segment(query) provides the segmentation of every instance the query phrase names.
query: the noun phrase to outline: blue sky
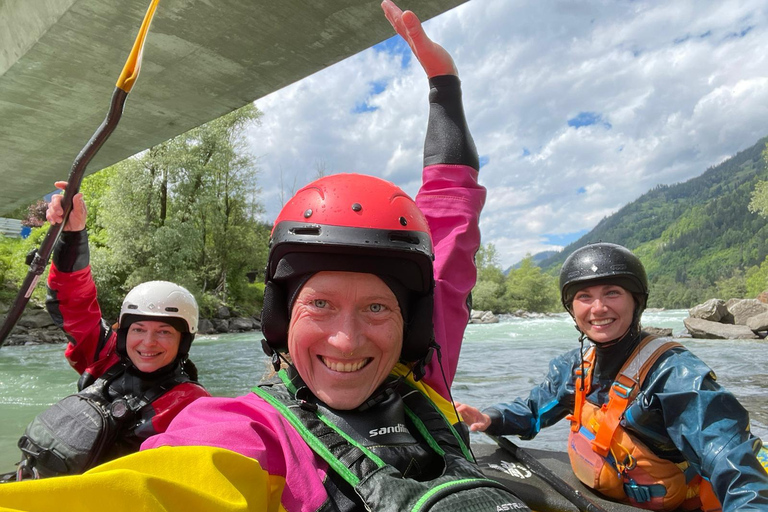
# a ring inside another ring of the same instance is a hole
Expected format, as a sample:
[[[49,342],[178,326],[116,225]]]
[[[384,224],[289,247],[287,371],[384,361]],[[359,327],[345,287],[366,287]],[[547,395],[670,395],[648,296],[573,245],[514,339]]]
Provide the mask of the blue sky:
[[[481,222],[483,242],[495,244],[503,267],[516,263],[527,253],[559,249],[592,229],[599,221],[658,184],[670,184],[691,179],[768,134],[768,4],[764,0],[655,2],[638,0],[582,0],[547,2],[528,0],[471,0],[425,24],[430,35],[452,53],[462,78],[466,115],[481,157],[480,181],[489,191]],[[421,158],[427,115],[427,80],[402,40],[393,38],[255,102],[264,113],[261,124],[249,130],[250,148],[258,160],[266,220],[273,220],[286,196],[321,173],[360,172],[382,176],[415,195],[420,181]]]

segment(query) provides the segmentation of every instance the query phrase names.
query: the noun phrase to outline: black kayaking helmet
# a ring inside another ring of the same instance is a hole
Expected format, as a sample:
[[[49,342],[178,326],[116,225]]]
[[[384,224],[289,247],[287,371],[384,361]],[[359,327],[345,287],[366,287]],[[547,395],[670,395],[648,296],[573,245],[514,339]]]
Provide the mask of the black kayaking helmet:
[[[323,271],[337,271],[371,273],[382,279],[395,294],[403,316],[404,330],[400,359],[405,362],[423,361],[429,354],[431,343],[434,337],[432,320],[434,283],[432,242],[426,219],[413,200],[394,184],[379,178],[356,174],[337,174],[321,178],[303,187],[286,203],[275,222],[271,235],[265,279],[264,303],[261,316],[264,351],[269,355],[287,351],[288,330],[292,306],[300,289],[313,274]]]
[[[640,317],[646,306],[649,293],[649,288],[646,272],[640,260],[633,253],[623,246],[611,243],[599,242],[580,247],[568,257],[561,268],[560,277],[560,284],[561,300],[566,310],[572,315],[572,302],[577,292],[585,287],[602,284],[614,284],[620,286],[630,292],[635,300],[634,323],[639,321]]]

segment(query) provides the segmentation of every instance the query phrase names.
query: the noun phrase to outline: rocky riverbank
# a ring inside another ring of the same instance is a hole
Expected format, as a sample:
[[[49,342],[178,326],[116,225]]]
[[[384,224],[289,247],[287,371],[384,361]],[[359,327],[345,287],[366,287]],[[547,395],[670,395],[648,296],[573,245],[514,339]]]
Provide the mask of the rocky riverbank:
[[[560,313],[540,313],[530,312],[523,310],[518,310],[513,313],[497,315],[490,311],[472,310],[470,315],[469,324],[493,324],[497,323],[502,319],[514,317],[519,318],[541,318]],[[644,331],[660,337],[669,337],[673,336],[673,330],[670,328],[662,328],[643,326]]]
[[[712,339],[764,339],[768,333],[768,304],[761,299],[768,299],[767,294],[761,294],[759,299],[731,299],[727,301],[720,299],[711,299],[690,309],[688,318],[684,319],[684,324],[690,335],[695,338]]]
[[[63,331],[55,325],[47,311],[43,308],[29,305],[6,340],[6,345],[30,345],[67,343],[67,338]],[[200,319],[198,334],[234,333],[260,330],[261,324],[259,319],[251,317],[243,317],[234,315],[227,307],[221,306],[212,319]],[[2,321],[5,317],[5,312],[3,312]]]

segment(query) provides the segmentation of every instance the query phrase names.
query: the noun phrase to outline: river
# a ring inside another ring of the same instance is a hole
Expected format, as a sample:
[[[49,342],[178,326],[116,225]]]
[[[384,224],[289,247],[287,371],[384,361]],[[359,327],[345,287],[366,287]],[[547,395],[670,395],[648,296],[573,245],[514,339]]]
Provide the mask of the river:
[[[526,319],[508,318],[497,324],[469,325],[453,389],[454,399],[481,407],[527,394],[546,374],[548,360],[577,345],[577,336],[570,318],[564,314]],[[20,457],[16,442],[31,419],[51,404],[75,390],[78,375],[64,361],[62,344],[23,347],[11,346],[0,348],[0,473],[11,470]],[[768,441],[768,342],[760,340],[697,340],[678,339],[712,367],[718,375],[719,382],[735,394],[750,412],[754,433]],[[201,381],[213,395],[235,396],[246,392],[263,377],[267,369],[267,358],[261,353],[259,332],[198,337],[192,346],[191,357],[200,369]],[[685,309],[644,313],[644,325],[672,328],[676,335],[684,332],[683,319],[688,315]],[[564,450],[568,427],[564,421],[543,431],[534,441],[522,442],[523,446]],[[489,442],[482,434],[473,434],[473,442]]]

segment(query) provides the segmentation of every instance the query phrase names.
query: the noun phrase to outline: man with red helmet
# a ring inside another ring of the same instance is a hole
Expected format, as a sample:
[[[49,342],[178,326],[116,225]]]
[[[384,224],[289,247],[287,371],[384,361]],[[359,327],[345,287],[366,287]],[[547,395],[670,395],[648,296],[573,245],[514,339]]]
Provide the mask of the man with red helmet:
[[[283,208],[272,231],[262,318],[263,347],[279,370],[277,378],[238,398],[201,398],[180,414],[166,432],[145,442],[140,453],[98,468],[81,477],[78,483],[105,497],[114,495],[115,486],[98,489],[94,482],[120,480],[125,486],[152,488],[153,496],[141,505],[171,508],[290,511],[349,510],[529,510],[520,500],[496,482],[486,479],[473,462],[465,438],[454,426],[460,423],[448,393],[456,370],[463,333],[469,317],[468,297],[477,277],[473,259],[480,242],[478,220],[486,193],[477,182],[478,156],[464,119],[459,80],[451,56],[427,37],[417,17],[386,0],[381,4],[390,23],[408,42],[430,79],[430,112],[421,188],[415,202],[395,185],[371,176],[344,174],[324,177],[302,188]],[[67,492],[54,485],[22,497],[42,504]],[[32,508],[16,494],[12,505]]]

